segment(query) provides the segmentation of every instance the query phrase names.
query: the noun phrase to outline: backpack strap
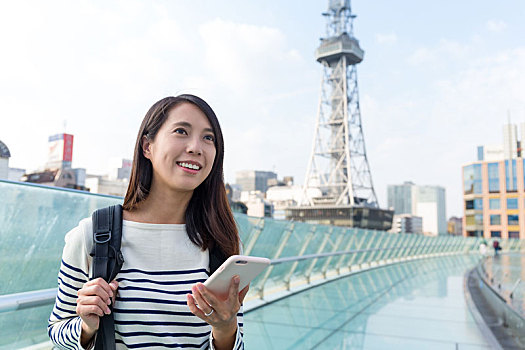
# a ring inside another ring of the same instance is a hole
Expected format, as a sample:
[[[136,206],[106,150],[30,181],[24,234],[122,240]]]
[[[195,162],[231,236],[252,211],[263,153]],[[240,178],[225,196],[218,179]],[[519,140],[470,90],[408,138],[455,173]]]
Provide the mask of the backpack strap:
[[[93,257],[93,266],[91,279],[101,277],[109,283],[114,279],[120,270],[124,261],[120,248],[122,236],[122,205],[116,205],[97,210],[92,214],[93,230],[93,247],[90,255]],[[114,333],[114,320],[113,311],[111,313],[100,318],[95,347],[96,350],[114,350],[116,347]],[[113,305],[109,305],[110,309],[113,310]]]

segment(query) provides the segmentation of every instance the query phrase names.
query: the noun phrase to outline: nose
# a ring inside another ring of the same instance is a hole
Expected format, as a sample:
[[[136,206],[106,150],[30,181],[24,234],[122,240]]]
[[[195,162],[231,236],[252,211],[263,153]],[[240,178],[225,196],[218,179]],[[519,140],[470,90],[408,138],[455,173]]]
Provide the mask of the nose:
[[[186,151],[191,154],[195,154],[200,155],[202,154],[202,149],[201,140],[197,137],[192,137],[188,142]]]

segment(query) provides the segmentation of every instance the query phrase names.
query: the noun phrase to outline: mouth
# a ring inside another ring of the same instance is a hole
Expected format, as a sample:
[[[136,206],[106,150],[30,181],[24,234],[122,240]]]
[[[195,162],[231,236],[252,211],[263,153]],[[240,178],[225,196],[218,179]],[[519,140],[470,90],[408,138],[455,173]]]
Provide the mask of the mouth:
[[[203,166],[198,163],[193,161],[181,161],[175,163],[184,170],[194,173],[198,172],[202,167]]]

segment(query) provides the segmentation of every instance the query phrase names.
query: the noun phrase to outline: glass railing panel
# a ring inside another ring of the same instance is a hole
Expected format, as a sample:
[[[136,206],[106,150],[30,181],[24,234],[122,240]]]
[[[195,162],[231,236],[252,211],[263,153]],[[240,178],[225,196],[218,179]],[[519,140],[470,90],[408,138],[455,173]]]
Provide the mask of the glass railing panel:
[[[305,244],[309,244],[311,240],[311,225],[303,223],[294,223],[293,226],[294,226],[289,238],[284,247],[280,257],[291,257],[304,255],[306,248]],[[274,283],[281,281],[291,273],[296,273],[298,263],[282,263],[284,264],[279,264],[273,267],[273,271],[269,277]]]
[[[254,218],[245,215],[234,213],[234,217],[237,225],[240,237],[244,245],[248,244],[250,240],[255,233],[255,229],[259,220],[254,220]]]
[[[318,253],[328,253],[335,252],[340,239],[339,235],[339,231],[337,227],[329,227],[325,232],[325,238],[321,244],[320,251],[319,249]],[[328,258],[324,257],[316,260],[314,266],[313,264],[312,273],[314,274],[323,272],[327,262]]]
[[[78,225],[79,221],[88,216],[95,209],[113,204],[122,203],[120,198],[96,195],[78,191],[72,191],[0,181],[0,192],[2,196],[2,205],[0,205],[0,294],[7,294],[57,287],[57,276],[64,244],[64,237],[67,232]]]
[[[352,237],[348,233],[348,229],[341,227],[337,227],[334,233],[334,236],[337,236],[337,244],[332,251],[344,251],[347,247]],[[329,271],[334,270],[340,265],[340,256],[335,256],[330,258],[325,268]]]
[[[256,244],[250,254],[250,255],[270,258],[274,258],[280,247],[280,245],[285,237],[284,233],[288,226],[289,226],[290,222],[286,221],[280,221],[269,219],[265,219],[264,227],[257,240]]]

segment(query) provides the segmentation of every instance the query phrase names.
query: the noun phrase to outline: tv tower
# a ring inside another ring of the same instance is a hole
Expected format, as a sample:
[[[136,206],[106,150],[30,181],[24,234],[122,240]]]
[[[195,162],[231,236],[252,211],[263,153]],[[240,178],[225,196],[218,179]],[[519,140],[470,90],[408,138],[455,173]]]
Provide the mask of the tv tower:
[[[321,87],[321,95],[318,110],[312,151],[305,179],[305,189],[312,185],[321,189],[323,196],[317,199],[304,196],[309,205],[314,205],[318,202],[337,205],[344,204],[378,207],[377,199],[373,186],[370,169],[367,158],[361,120],[358,91],[357,70],[355,66],[363,60],[364,52],[353,35],[353,21],[356,16],[351,13],[350,0],[329,0],[329,10],[322,15],[327,18],[326,37],[321,39],[321,43],[316,52],[316,60],[322,64],[323,68]]]
[[[392,211],[379,209],[366,152],[360,111],[356,65],[363,60],[364,53],[353,33],[353,21],[356,17],[351,11],[350,0],[329,0],[328,10],[323,15],[327,18],[326,33],[315,53],[316,59],[323,67],[321,86],[321,94],[318,109],[311,155],[307,169],[303,191],[305,195],[300,207],[289,208],[287,218],[296,220],[382,229],[390,229],[392,217]],[[318,192],[315,196],[311,194],[313,188]]]

